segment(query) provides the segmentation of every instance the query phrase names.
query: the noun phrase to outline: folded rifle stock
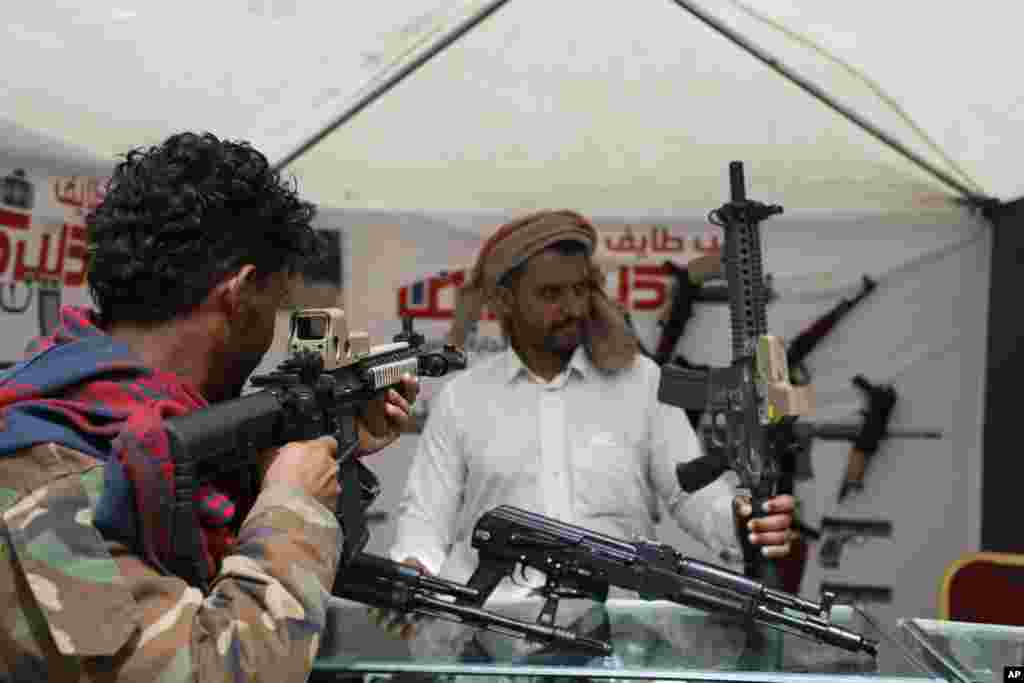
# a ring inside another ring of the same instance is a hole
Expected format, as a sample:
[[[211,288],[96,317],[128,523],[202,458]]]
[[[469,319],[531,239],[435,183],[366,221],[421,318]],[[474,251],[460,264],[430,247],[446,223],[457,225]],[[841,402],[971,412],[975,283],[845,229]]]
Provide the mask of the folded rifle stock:
[[[332,591],[335,596],[375,607],[422,615],[454,622],[510,636],[582,651],[597,655],[610,655],[613,648],[607,643],[578,635],[571,630],[508,618],[474,605],[482,602],[479,590],[457,583],[433,577],[416,568],[368,553],[361,553],[339,571]]]

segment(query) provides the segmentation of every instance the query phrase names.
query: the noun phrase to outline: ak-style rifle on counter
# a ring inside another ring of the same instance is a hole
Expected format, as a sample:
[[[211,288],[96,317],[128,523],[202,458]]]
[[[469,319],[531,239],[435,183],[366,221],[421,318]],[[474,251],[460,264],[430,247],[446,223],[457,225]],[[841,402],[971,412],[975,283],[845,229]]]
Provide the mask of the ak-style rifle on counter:
[[[637,592],[642,599],[670,601],[712,613],[728,614],[749,625],[755,623],[799,634],[854,653],[877,654],[877,642],[831,623],[833,596],[824,592],[819,603],[777,589],[719,566],[683,556],[671,546],[642,539],[626,541],[511,506],[500,506],[485,513],[475,525],[470,543],[478,551],[479,563],[467,586],[478,591],[478,597],[459,596],[458,601],[470,605],[481,605],[502,581],[527,567],[545,574],[545,584],[535,591],[546,600],[537,622],[548,626],[554,624],[559,599],[579,598],[605,602],[612,586]]]

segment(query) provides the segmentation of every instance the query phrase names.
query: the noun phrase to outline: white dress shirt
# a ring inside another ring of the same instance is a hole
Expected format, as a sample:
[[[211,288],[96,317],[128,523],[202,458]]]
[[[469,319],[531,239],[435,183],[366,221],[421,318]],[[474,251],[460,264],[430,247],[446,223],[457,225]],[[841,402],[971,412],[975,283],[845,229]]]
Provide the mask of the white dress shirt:
[[[684,411],[657,401],[660,367],[641,355],[630,369],[611,376],[596,369],[581,346],[564,372],[548,383],[532,375],[512,348],[453,377],[434,398],[398,511],[396,542],[389,553],[393,559],[417,558],[432,572],[450,580],[466,582],[477,565],[477,552],[469,545],[473,527],[483,513],[501,504],[513,505],[626,540],[640,536],[653,540],[661,511],[658,500],[681,527],[709,547],[726,564],[742,559],[733,521],[732,502],[735,495],[735,477],[729,473],[692,495],[682,491],[675,476],[676,464],[699,456],[700,445]],[[530,589],[543,584],[541,573],[528,571],[514,583],[506,578],[484,606],[491,608],[497,603],[518,604],[516,617],[534,621],[543,602],[529,596]],[[586,610],[582,600],[561,602],[558,623],[563,625]]]

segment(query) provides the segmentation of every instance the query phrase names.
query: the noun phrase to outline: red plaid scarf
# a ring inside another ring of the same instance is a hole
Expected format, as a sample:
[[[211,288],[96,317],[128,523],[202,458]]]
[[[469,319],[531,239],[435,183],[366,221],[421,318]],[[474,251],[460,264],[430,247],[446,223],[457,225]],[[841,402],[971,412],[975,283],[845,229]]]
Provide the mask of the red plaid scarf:
[[[128,538],[140,547],[148,560],[158,567],[166,567],[172,551],[166,510],[160,502],[174,500],[174,479],[167,438],[162,425],[163,418],[182,415],[209,405],[196,388],[173,374],[147,368],[127,348],[104,333],[97,325],[92,310],[67,306],[61,310],[61,322],[53,335],[35,340],[27,346],[27,360],[0,374],[0,456],[42,442],[58,442],[107,461],[107,500],[97,512],[96,526],[114,537]],[[236,513],[234,501],[210,485],[200,486],[195,497],[197,521],[201,528],[211,577],[236,541],[230,527]]]

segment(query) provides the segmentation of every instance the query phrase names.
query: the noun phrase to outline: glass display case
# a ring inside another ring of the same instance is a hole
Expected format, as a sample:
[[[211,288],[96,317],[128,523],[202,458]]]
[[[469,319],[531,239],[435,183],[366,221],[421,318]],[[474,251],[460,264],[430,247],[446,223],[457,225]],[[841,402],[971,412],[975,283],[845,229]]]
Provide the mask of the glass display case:
[[[1024,628],[1016,626],[1007,626],[976,623],[919,619],[906,619],[899,622],[901,637],[918,658],[938,677],[942,677],[952,683],[1003,683],[1005,667],[1024,665]]]
[[[490,641],[504,648],[505,653],[490,652],[486,660],[467,660],[465,644],[481,635],[468,627],[442,622],[423,622],[413,645],[387,634],[369,620],[366,606],[338,601],[328,615],[328,624],[311,680],[388,680],[394,683],[421,683],[438,680],[463,683],[484,675],[487,681],[568,678],[659,680],[714,680],[783,682],[807,682],[876,679],[894,683],[942,680],[934,668],[921,661],[895,627],[885,628],[859,608],[836,604],[830,613],[833,624],[877,641],[878,656],[851,652],[760,624],[751,630],[735,618],[707,613],[671,603],[634,600],[610,600],[602,606],[597,604],[584,616],[581,631],[588,632],[587,621],[604,624],[605,638],[614,647],[611,656],[558,654],[540,644],[523,654],[524,641],[489,633]],[[424,646],[421,641],[459,643],[451,648]]]

